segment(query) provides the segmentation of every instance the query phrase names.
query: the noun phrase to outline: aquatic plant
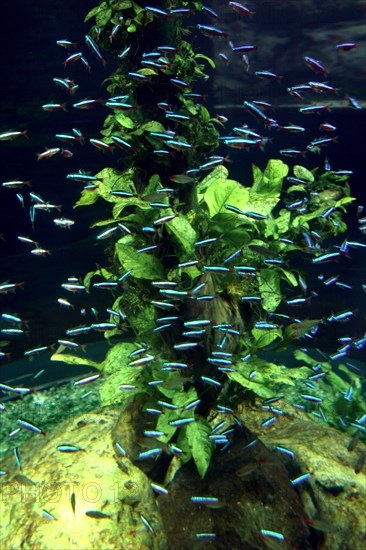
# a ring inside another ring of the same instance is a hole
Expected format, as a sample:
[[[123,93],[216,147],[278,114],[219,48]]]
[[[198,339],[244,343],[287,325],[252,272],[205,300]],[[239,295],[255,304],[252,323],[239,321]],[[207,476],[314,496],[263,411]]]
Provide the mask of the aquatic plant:
[[[105,80],[111,98],[105,104],[112,112],[106,117],[101,134],[105,145],[117,151],[113,163],[96,174],[94,183],[83,190],[75,207],[88,206],[102,199],[111,205],[111,215],[92,225],[101,229],[98,239],[108,238],[107,256],[110,267],[99,267],[85,276],[84,285],[88,291],[96,284],[109,290],[113,300],[103,332],[112,345],[104,361],[97,363],[68,354],[55,354],[52,359],[95,367],[105,375],[100,394],[104,405],[116,404],[138,395],[144,414],[156,419],[156,437],[184,462],[193,458],[201,477],[205,475],[215,448],[208,419],[211,411],[235,412],[235,404],[246,399],[276,400],[283,394],[289,402],[296,404],[305,388],[304,381],[314,374],[312,361],[304,354],[297,357],[306,364],[292,369],[260,358],[261,351],[282,351],[324,320],[318,319],[294,323],[291,317],[277,312],[280,306],[296,299],[300,305],[310,301],[298,259],[305,256],[309,265],[345,255],[344,249],[320,248],[320,242],[339,235],[347,229],[342,216],[351,200],[347,175],[295,166],[289,181],[289,167],[280,159],[271,159],[263,170],[253,165],[253,182],[231,180],[223,157],[213,154],[219,145],[219,128],[224,124],[203,105],[204,95],[190,92],[195,83],[205,83],[215,64],[210,57],[196,50],[185,38],[190,32],[183,24],[190,2],[166,2],[165,10],[143,8],[130,0],[113,2],[102,2],[89,13],[85,20],[96,19],[89,35],[104,51],[109,50],[118,68]],[[319,390],[330,399],[325,412],[328,421],[336,426],[339,390],[346,391],[347,383],[332,373]],[[152,41],[151,52],[138,61],[134,54],[141,45],[148,47]],[[363,409],[358,404],[356,410],[345,412],[351,419]],[[201,2],[192,2],[196,11],[202,10]],[[158,47],[157,37],[170,45]],[[330,366],[322,366],[324,372],[331,372]],[[132,336],[135,342],[125,341]]]

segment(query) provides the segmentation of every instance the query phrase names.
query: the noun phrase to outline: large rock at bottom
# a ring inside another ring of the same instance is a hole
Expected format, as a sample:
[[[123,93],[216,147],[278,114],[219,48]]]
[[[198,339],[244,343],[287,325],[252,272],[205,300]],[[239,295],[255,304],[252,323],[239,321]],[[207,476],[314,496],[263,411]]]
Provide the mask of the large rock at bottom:
[[[22,472],[15,465],[14,455],[8,453],[0,468],[8,473],[1,478],[0,491],[0,549],[5,550],[36,550],[60,549],[104,550],[108,548],[129,549],[165,549],[167,545],[160,518],[148,477],[127,458],[121,455],[113,444],[112,432],[119,413],[114,409],[104,409],[100,412],[89,413],[62,424],[43,440],[42,435],[36,435],[21,447]],[[77,446],[83,449],[75,452],[59,452],[56,447],[65,443]],[[48,518],[44,516],[43,509],[53,515]]]
[[[309,480],[297,487],[308,519],[309,526],[314,528],[313,538],[322,550],[360,550],[366,547],[366,466],[362,464],[366,451],[366,444],[360,440],[352,451],[348,450],[351,438],[347,433],[343,433],[324,423],[315,421],[306,413],[296,409],[289,404],[281,401],[282,416],[278,416],[276,421],[270,428],[263,428],[260,423],[268,417],[268,411],[264,412],[259,406],[242,406],[238,412],[239,418],[256,434],[269,450],[274,450],[277,445],[291,450],[295,454],[295,458],[286,461],[286,466],[292,480],[307,471],[312,474]],[[357,472],[357,464],[361,465],[361,471]]]

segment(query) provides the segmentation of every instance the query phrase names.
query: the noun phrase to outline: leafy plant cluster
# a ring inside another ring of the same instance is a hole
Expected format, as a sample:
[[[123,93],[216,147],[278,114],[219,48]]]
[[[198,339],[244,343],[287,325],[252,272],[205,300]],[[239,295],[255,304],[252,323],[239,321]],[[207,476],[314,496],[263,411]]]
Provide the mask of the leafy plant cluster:
[[[182,462],[194,458],[201,477],[206,473],[215,444],[209,439],[211,428],[207,420],[208,412],[218,405],[231,406],[239,384],[245,396],[253,395],[266,399],[283,392],[289,401],[296,402],[304,391],[304,381],[313,372],[307,356],[299,357],[307,365],[293,369],[267,362],[257,356],[260,350],[285,350],[292,340],[287,327],[279,323],[274,315],[286,297],[304,295],[299,282],[302,272],[291,266],[292,258],[306,253],[310,259],[325,252],[318,246],[308,250],[305,235],[312,231],[325,240],[346,230],[342,215],[351,199],[345,176],[308,170],[301,166],[294,166],[292,175],[305,183],[289,186],[285,184],[290,168],[279,159],[270,159],[264,171],[253,165],[253,183],[233,181],[222,163],[207,172],[198,168],[218,146],[217,120],[190,92],[192,84],[208,79],[201,59],[214,68],[214,62],[193,48],[183,37],[186,32],[180,15],[170,19],[168,25],[131,0],[101,2],[85,19],[96,18],[91,34],[117,58],[117,70],[107,78],[108,94],[122,96],[127,110],[115,110],[107,116],[101,133],[105,143],[115,145],[117,138],[125,143],[118,162],[96,173],[97,184],[82,191],[77,208],[103,200],[111,205],[111,217],[95,222],[94,227],[110,231],[112,268],[100,268],[86,275],[84,283],[88,291],[96,281],[115,283],[108,330],[104,334],[113,344],[105,360],[99,364],[67,354],[56,354],[53,358],[70,363],[91,365],[107,375],[100,391],[104,405],[115,404],[137,394],[143,397],[145,409],[159,409],[155,429],[165,434],[158,438],[161,443],[172,443],[183,451]],[[157,67],[140,66],[134,54],[118,59],[122,48],[140,49],[145,36],[157,29],[174,50],[163,53]],[[327,411],[330,422],[335,424],[337,416],[332,376],[322,383],[321,391],[330,397]],[[172,123],[158,103],[163,97],[172,112],[184,117]],[[122,341],[126,327],[134,333],[136,344]],[[189,2],[167,2],[167,9],[188,7]],[[174,86],[170,78],[184,81],[183,87]],[[109,40],[115,25],[120,25],[115,39]],[[193,2],[195,9],[200,11],[201,3]],[[345,386],[337,377],[335,386]],[[169,137],[171,125],[176,133]],[[322,216],[332,206],[332,213]],[[161,156],[156,150],[167,150]]]

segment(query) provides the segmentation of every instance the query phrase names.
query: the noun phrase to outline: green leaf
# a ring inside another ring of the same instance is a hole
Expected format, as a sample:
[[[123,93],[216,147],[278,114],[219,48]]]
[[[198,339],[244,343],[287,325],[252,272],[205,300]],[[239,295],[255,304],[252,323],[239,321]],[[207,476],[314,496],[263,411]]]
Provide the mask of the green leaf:
[[[127,30],[128,33],[132,33],[136,32],[137,28],[136,25],[132,24],[128,26],[126,30]]]
[[[259,167],[253,164],[252,165],[253,184],[253,187],[258,186],[259,186],[263,178],[263,173]]]
[[[138,338],[144,338],[146,339],[152,336],[152,330],[156,327],[155,319],[155,315],[156,311],[154,307],[150,305],[144,304],[139,311],[134,311],[129,313],[128,318],[128,322],[131,327]]]
[[[130,1],[132,0],[122,0],[115,3],[114,2],[114,6],[115,10],[120,10],[129,9],[134,4]]]
[[[101,180],[98,184],[96,191],[105,201],[113,203],[122,200],[118,197],[111,195],[111,191],[115,190],[126,191],[132,193],[136,192],[133,180],[134,173],[132,169],[125,170],[124,172],[120,172],[113,168],[106,167],[96,175]]]
[[[288,270],[282,269],[284,268],[279,268],[282,273],[283,273],[284,277],[281,278],[284,278],[294,287],[298,286],[298,282],[296,278],[295,274]]]
[[[343,197],[336,202],[334,206],[336,208],[338,208],[356,200],[354,197]]]
[[[95,17],[95,22],[98,27],[103,27],[108,23],[109,23],[112,16],[112,10],[107,4],[103,2],[99,7],[99,9]]]
[[[134,193],[136,192],[133,180],[134,173],[132,169],[125,170],[124,172],[120,172],[113,168],[105,168],[96,175],[102,180],[99,184],[97,190],[98,195],[108,202],[120,204],[123,201],[129,201],[134,205],[137,201],[138,205],[141,201],[135,197],[131,197],[125,199],[111,194],[112,191],[126,191],[130,193]],[[118,217],[118,213],[113,216]]]
[[[152,193],[158,189],[158,188],[162,188],[160,177],[158,174],[153,174],[150,178],[148,183],[144,189],[143,194],[143,196],[145,196]]]
[[[121,402],[129,396],[137,391],[141,391],[141,389],[133,390],[127,390],[123,391],[119,389],[119,385],[136,385],[140,376],[140,374],[144,367],[129,367],[128,364],[131,360],[130,355],[137,347],[131,343],[120,343],[114,345],[107,354],[106,358],[101,364],[102,370],[108,375],[105,381],[101,386],[100,390],[102,405],[107,406]]]
[[[212,430],[210,425],[205,418],[199,416],[195,422],[190,424],[185,427],[188,443],[192,453],[193,458],[200,476],[202,478],[204,477],[210,464],[211,457],[213,453],[215,446],[213,442],[208,438]]]
[[[203,123],[207,123],[210,119],[210,114],[208,110],[203,106],[201,105],[200,109],[200,113],[201,119]]]
[[[180,100],[184,103],[184,106],[191,115],[196,116],[199,110],[199,107],[191,101],[186,100],[184,101],[185,97]]]
[[[188,276],[192,283],[197,277],[201,276],[201,271],[198,269],[196,265],[193,266],[185,268],[173,268],[168,272],[167,279],[171,281],[181,282],[182,276],[183,273]]]
[[[280,276],[277,269],[271,268],[262,269],[258,275],[259,284],[259,288],[262,299],[262,306],[266,311],[271,312],[275,311],[275,310],[281,302],[282,300],[280,285]]]
[[[142,130],[150,132],[164,133],[165,132],[165,128],[164,127],[160,122],[151,120],[142,125],[141,128]]]
[[[111,225],[116,224],[119,220],[115,218],[108,218],[110,219],[103,220],[97,221],[99,222],[94,222],[91,226],[91,228],[99,227],[103,227],[107,225]]]
[[[227,179],[223,182],[220,176],[213,182],[204,194],[204,200],[207,204],[210,216],[212,218],[219,213],[230,215],[228,210],[223,206],[226,204],[232,205],[242,210],[249,210],[248,204],[249,200],[249,190],[243,187],[236,181]],[[244,217],[240,216],[237,223],[242,223]]]
[[[308,181],[309,182],[314,182],[315,179],[313,174],[307,169],[306,168],[299,165],[295,165],[293,168],[293,172],[296,178]]]
[[[98,370],[102,370],[101,364],[98,363],[86,358],[75,355],[58,353],[57,352],[51,356],[51,361],[60,361],[64,363],[79,366],[85,366],[94,367],[98,369]]]
[[[182,411],[182,408],[191,402],[197,399],[197,394],[195,388],[190,388],[188,392],[187,392],[182,389],[176,389],[172,391],[172,404],[179,407],[180,410],[165,409],[164,413],[158,417],[157,429],[166,433],[168,435],[158,438],[163,441],[169,441],[176,431],[177,427],[172,426],[168,423],[178,419],[192,417],[193,415],[192,411]],[[166,396],[169,397],[165,392],[161,392]]]
[[[75,208],[79,206],[86,206],[94,204],[97,200],[99,196],[97,189],[91,190],[86,190],[84,189],[81,193],[81,195],[79,199],[72,208]]]
[[[202,202],[204,193],[211,185],[217,181],[224,183],[227,178],[228,174],[228,170],[222,165],[220,165],[214,169],[210,172],[208,174],[197,186],[197,192],[198,202]]]
[[[328,208],[328,206],[326,207],[322,206],[307,214],[296,216],[292,221],[292,227],[295,228],[302,227],[307,222],[320,217]]]
[[[115,204],[113,208],[113,214],[114,218],[118,218],[124,209],[129,206],[136,206],[142,210],[148,210],[151,208],[147,202],[143,201],[138,197],[122,198],[124,197],[114,197],[118,200],[114,200]]]
[[[91,280],[96,276],[102,277],[103,279],[108,281],[110,280],[114,280],[117,278],[111,272],[106,269],[102,267],[98,269],[99,270],[88,272],[85,276],[83,282],[83,283],[88,292],[89,291]]]
[[[138,4],[135,2],[133,2],[133,8],[136,14],[144,13],[144,14],[146,13],[144,7],[142,7]],[[153,18],[152,14],[146,14],[149,15]]]
[[[121,242],[116,242],[116,252],[120,263],[126,271],[131,271],[131,275],[139,279],[143,279],[154,280],[163,278],[165,277],[163,266],[159,259],[151,254],[138,254],[135,248],[131,246],[122,244]]]
[[[291,212],[287,210],[282,209],[279,214],[275,219],[278,234],[282,234],[287,232],[288,231],[290,226]]]
[[[94,17],[101,9],[102,11],[108,9],[108,6],[106,2],[102,2],[102,3],[95,7],[91,10],[89,11],[84,20],[84,22],[86,22],[90,20],[93,16]]]
[[[177,255],[181,262],[186,261],[193,253],[195,249],[194,244],[197,239],[197,235],[195,231],[186,218],[182,215],[176,217],[166,226],[169,234],[174,235],[178,250],[177,251]]]
[[[230,379],[238,383],[243,387],[254,392],[255,394],[264,399],[271,397],[277,393],[285,393],[289,387],[294,387],[299,385],[299,389],[302,389],[302,384],[305,379],[311,375],[312,370],[306,367],[292,368],[290,369],[286,366],[274,364],[258,358],[254,358],[239,364],[239,368],[237,372],[227,374]],[[256,375],[252,378],[248,377],[255,371]],[[296,394],[295,399],[299,396]]]
[[[147,76],[151,76],[158,75],[158,71],[157,73],[155,70],[147,68],[145,68],[137,70],[138,73]]]
[[[123,127],[129,129],[133,129],[135,125],[135,121],[127,115],[122,112],[117,112],[119,113],[115,114],[115,119],[118,124]]]
[[[306,189],[304,185],[292,185],[294,186],[290,186],[286,191],[287,193],[298,192],[302,193],[306,191]]]
[[[252,334],[255,341],[256,347],[259,349],[264,349],[270,346],[271,348],[275,347],[274,344],[278,344],[283,338],[281,329],[266,330],[262,330],[254,328],[252,331]]]
[[[156,427],[157,430],[164,432],[165,435],[156,439],[160,441],[168,442],[175,433],[178,427],[171,426],[169,423],[177,419],[178,415],[176,410],[166,409],[163,414],[159,415]]]
[[[215,69],[216,66],[213,60],[207,56],[200,53],[199,53],[194,56],[196,60],[197,59],[203,59],[208,62],[211,67],[211,68]]]
[[[280,159],[270,159],[264,172],[264,176],[268,179],[272,186],[277,188],[279,193],[281,189],[283,179],[286,177],[289,171],[289,167]]]
[[[263,175],[258,168],[253,166],[253,178],[254,182],[251,191],[251,198],[254,194],[265,195],[275,197],[279,196],[282,186],[283,180],[287,175],[289,170],[288,166],[279,159],[270,159],[264,172]]]

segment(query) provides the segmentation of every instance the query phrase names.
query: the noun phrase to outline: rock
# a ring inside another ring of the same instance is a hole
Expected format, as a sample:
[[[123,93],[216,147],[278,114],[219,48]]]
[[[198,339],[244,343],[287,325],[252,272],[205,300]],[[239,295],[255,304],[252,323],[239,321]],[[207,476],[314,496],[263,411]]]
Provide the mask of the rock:
[[[309,56],[320,61],[327,71],[325,80],[337,89],[337,93],[329,94],[305,93],[303,103],[328,101],[334,109],[349,108],[348,102],[340,102],[348,94],[361,100],[364,95],[364,73],[362,69],[366,55],[366,45],[364,39],[364,23],[361,9],[357,9],[348,2],[317,2],[310,0],[306,2],[274,2],[269,0],[252,7],[256,13],[251,20],[227,10],[219,27],[228,34],[234,46],[247,45],[255,45],[258,49],[248,53],[250,67],[246,71],[241,54],[232,52],[230,46],[221,40],[213,40],[213,58],[220,68],[215,73],[213,81],[214,95],[217,108],[230,105],[241,105],[244,100],[264,100],[279,105],[297,109],[300,102],[287,93],[286,88],[311,81],[323,81],[324,77],[310,69],[304,62],[304,56]],[[271,71],[283,77],[275,82],[259,78],[253,73],[256,71]],[[336,45],[343,42],[355,42],[357,47],[348,52],[336,51]],[[223,66],[219,60],[218,52],[224,52],[230,59],[228,66]],[[249,124],[253,117],[245,115],[244,121]]]
[[[200,479],[193,465],[189,463],[179,470],[169,488],[172,496],[159,497],[158,501],[164,524],[171,548],[182,550],[190,548],[197,544],[197,533],[212,533],[216,535],[212,541],[204,540],[205,548],[240,550],[267,548],[260,534],[262,528],[285,534],[290,549],[310,550],[309,529],[305,522],[305,516],[299,496],[290,483],[287,471],[282,462],[272,455],[260,441],[249,450],[245,450],[245,446],[256,437],[245,428],[236,430],[233,444],[225,454],[219,451],[214,455],[213,463],[204,479]],[[197,504],[191,501],[191,496],[210,496],[219,498],[219,502],[212,506]],[[278,548],[282,549],[286,546],[281,544]]]
[[[260,425],[266,416],[265,412],[258,412],[255,407],[243,407],[239,416],[246,425],[255,432],[268,449],[273,449],[279,444],[295,453],[295,459],[286,462],[286,466],[292,479],[306,472],[312,472],[312,477],[304,484],[297,487],[308,517],[317,529],[317,535],[324,539],[321,548],[325,550],[353,550],[366,547],[366,527],[365,520],[366,498],[366,481],[365,468],[358,474],[354,473],[357,460],[366,453],[366,444],[360,441],[352,452],[347,451],[350,436],[322,423],[314,422],[309,415],[281,402],[281,409],[286,414],[278,417],[273,426],[265,429]]]
[[[168,547],[162,527],[160,516],[149,480],[144,473],[116,450],[112,438],[113,428],[118,417],[118,410],[110,408],[82,415],[62,424],[43,440],[41,436],[35,436],[20,448],[23,472],[16,468],[13,453],[8,453],[0,467],[8,473],[1,478],[0,492],[1,546],[2,550],[21,548],[25,550],[35,549],[44,550],[65,548],[103,550],[107,548],[132,549],[151,549],[162,550]],[[56,447],[66,443],[83,449],[75,452],[58,452]],[[53,519],[44,518],[43,510],[52,515]]]

